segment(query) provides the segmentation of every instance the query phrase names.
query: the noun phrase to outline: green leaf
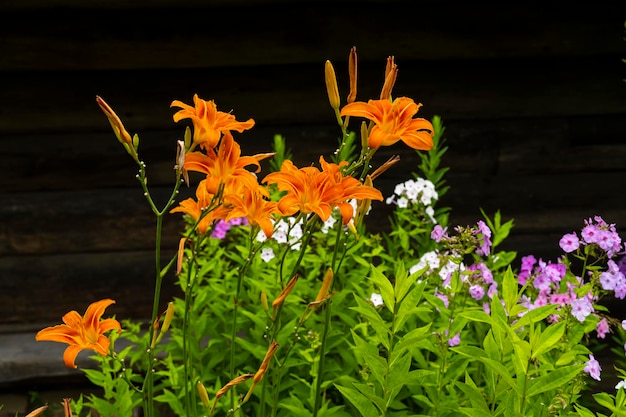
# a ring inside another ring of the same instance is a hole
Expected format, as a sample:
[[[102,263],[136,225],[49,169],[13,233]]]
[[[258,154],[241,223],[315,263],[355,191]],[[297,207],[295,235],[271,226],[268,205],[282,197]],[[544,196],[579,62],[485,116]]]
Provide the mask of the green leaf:
[[[531,340],[531,358],[535,359],[544,353],[554,348],[559,342],[563,336],[566,329],[566,322],[563,321],[549,325],[544,331],[539,334],[538,338]]]
[[[372,267],[371,270],[370,279],[380,292],[380,293],[385,305],[390,312],[395,313],[395,299],[394,288],[389,280],[378,268]]]
[[[335,384],[335,386],[339,391],[359,412],[361,416],[368,417],[380,415],[379,411],[370,400],[369,398],[357,390],[353,388],[348,387]]]
[[[530,397],[552,390],[556,389],[568,384],[584,369],[584,365],[574,365],[558,368],[550,371],[545,375],[530,380],[530,385],[527,391],[527,396]]]

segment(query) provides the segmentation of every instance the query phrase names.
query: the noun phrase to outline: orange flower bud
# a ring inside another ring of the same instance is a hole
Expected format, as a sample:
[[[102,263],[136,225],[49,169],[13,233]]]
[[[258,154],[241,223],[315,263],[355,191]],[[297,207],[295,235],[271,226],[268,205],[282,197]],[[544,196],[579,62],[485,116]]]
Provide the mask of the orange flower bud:
[[[64,416],[67,417],[72,417],[72,414],[70,406],[70,398],[64,398],[63,401]]]
[[[340,100],[337,83],[335,72],[331,63],[328,59],[325,64],[325,80],[327,91],[328,96],[330,104],[333,109],[338,110],[340,106]]]
[[[257,384],[261,381],[269,366],[269,364],[279,345],[274,340],[270,345],[262,362],[258,370],[254,375],[252,384],[244,398],[243,402],[247,401],[251,395],[253,390]]]
[[[385,75],[385,81],[381,92],[380,99],[387,99],[391,100],[391,93],[396,81],[398,69],[393,57],[389,57],[388,60]]]
[[[118,116],[106,102],[100,97],[96,95],[96,100],[98,104],[108,119],[118,140],[129,147],[133,147],[133,141],[129,133],[127,132]]]
[[[322,285],[319,291],[315,300],[315,303],[318,303],[322,301],[327,298],[328,294],[333,282],[334,276],[332,269],[329,267],[323,279]]]
[[[296,283],[299,277],[298,275],[295,275],[288,283],[285,287],[281,292],[277,298],[273,301],[272,306],[274,309],[274,313],[276,313],[276,309],[283,304],[284,300],[288,296],[295,286]]]
[[[347,103],[351,103],[356,100],[357,90],[357,57],[356,48],[355,46],[351,48],[349,56],[349,71],[350,89],[349,94],[347,98]]]
[[[26,417],[37,417],[41,415],[48,407],[47,405],[44,405],[32,411],[28,414],[27,413]]]
[[[234,386],[246,381],[254,376],[255,374],[250,373],[248,374],[244,374],[237,377],[230,381],[217,392],[214,400],[213,405],[209,413],[212,414],[217,404],[218,399],[225,394],[228,390]]]

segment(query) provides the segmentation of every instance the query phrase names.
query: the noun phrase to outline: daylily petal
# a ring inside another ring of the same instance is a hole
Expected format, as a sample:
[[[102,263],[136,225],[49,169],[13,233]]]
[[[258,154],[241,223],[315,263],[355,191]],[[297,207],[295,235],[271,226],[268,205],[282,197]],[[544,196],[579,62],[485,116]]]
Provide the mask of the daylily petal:
[[[63,359],[66,366],[70,368],[77,368],[75,361],[79,352],[83,350],[84,349],[80,346],[76,345],[70,345],[70,346],[66,348],[63,355]]]

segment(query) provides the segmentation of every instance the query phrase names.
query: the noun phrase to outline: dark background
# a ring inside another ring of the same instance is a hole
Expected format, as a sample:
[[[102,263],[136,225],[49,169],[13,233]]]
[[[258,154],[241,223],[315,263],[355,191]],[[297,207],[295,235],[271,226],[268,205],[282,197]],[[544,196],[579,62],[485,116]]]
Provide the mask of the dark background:
[[[94,98],[99,94],[116,110],[131,134],[138,133],[152,191],[161,199],[170,194],[176,142],[182,135],[184,124],[173,124],[170,103],[175,98],[191,104],[193,93],[216,101],[219,110],[232,110],[238,120],[256,119],[253,130],[236,136],[245,154],[269,151],[273,134],[285,135],[297,165],[314,163],[334,150],[339,132],[327,100],[324,83],[324,62],[330,58],[337,72],[342,99],[348,94],[347,58],[350,48],[356,45],[359,58],[359,100],[379,97],[387,56],[394,55],[400,71],[393,96],[407,95],[424,104],[420,117],[441,116],[445,124],[447,180],[451,188],[439,205],[452,207],[451,224],[471,224],[481,218],[480,207],[490,214],[500,209],[504,220],[515,219],[515,228],[503,248],[552,260],[559,255],[558,240],[565,233],[581,230],[584,219],[598,214],[624,232],[626,224],[624,186],[626,182],[626,53],[625,30],[626,2],[571,3],[547,11],[543,3],[485,4],[432,1],[279,1],[261,0],[205,1],[3,0],[0,11],[0,335],[35,329],[57,321],[70,308],[82,310],[91,302],[108,296],[118,301],[110,310],[119,317],[144,318],[150,315],[152,298],[154,220],[135,179],[135,165],[118,143]],[[413,150],[403,146],[380,150],[379,162],[398,152],[402,161],[377,182],[387,197],[396,183],[409,179],[419,160]],[[171,215],[165,223],[165,255],[175,249],[181,224],[181,215]],[[172,279],[166,283],[165,301],[174,291]],[[378,216],[370,227],[382,227],[385,216]]]

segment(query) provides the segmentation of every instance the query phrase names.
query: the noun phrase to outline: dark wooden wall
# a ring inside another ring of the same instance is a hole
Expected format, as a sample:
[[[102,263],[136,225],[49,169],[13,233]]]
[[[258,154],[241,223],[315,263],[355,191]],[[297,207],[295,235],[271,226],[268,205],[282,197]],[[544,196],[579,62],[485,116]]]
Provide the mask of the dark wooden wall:
[[[359,99],[376,98],[381,88],[386,57],[393,54],[400,69],[394,95],[407,95],[423,103],[422,117],[442,116],[449,150],[442,164],[451,168],[447,178],[451,189],[440,204],[453,207],[451,223],[468,224],[480,219],[480,207],[491,213],[500,208],[504,219],[515,218],[516,226],[506,248],[546,257],[557,256],[559,236],[581,228],[584,218],[599,214],[625,231],[626,140],[626,43],[624,36],[626,1],[608,1],[546,9],[542,3],[453,4],[441,1],[295,1],[239,0],[232,1],[4,0],[0,5],[0,321],[4,330],[57,321],[69,308],[84,309],[89,302],[108,296],[118,301],[111,311],[121,318],[149,316],[153,276],[153,219],[135,179],[135,166],[118,144],[94,98],[99,94],[119,113],[130,133],[138,133],[153,192],[160,198],[169,194],[176,143],[184,127],[173,123],[170,102],[176,98],[190,103],[193,93],[215,100],[220,110],[232,110],[239,120],[256,119],[254,130],[237,136],[245,154],[268,151],[275,133],[285,135],[298,164],[308,164],[333,151],[339,132],[326,98],[323,71],[326,58],[334,62],[343,98],[347,93],[347,55],[353,45],[359,53]],[[388,196],[396,183],[408,179],[418,160],[408,147],[380,150],[380,160],[399,152],[402,162],[377,183]],[[175,247],[181,223],[179,214],[170,216],[165,225],[166,255]],[[175,292],[170,279],[165,298]]]

